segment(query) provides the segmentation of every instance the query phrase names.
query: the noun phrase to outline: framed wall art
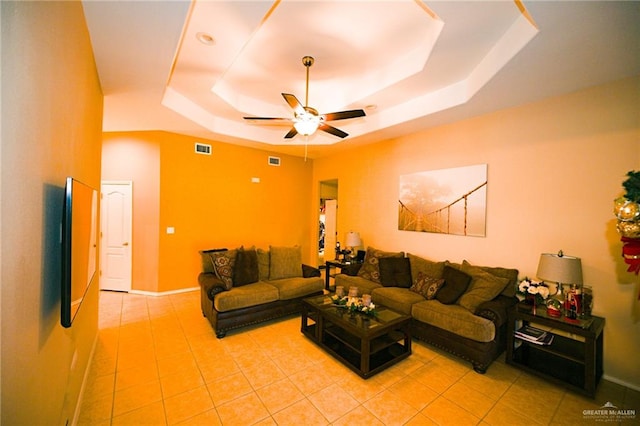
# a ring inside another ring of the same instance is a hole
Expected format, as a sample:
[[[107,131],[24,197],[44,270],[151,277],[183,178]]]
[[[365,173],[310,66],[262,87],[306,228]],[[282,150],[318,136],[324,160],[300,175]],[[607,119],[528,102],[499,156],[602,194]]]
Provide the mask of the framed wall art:
[[[413,173],[400,176],[398,229],[407,231],[440,233],[470,236],[485,236],[486,218],[487,164],[477,165]]]

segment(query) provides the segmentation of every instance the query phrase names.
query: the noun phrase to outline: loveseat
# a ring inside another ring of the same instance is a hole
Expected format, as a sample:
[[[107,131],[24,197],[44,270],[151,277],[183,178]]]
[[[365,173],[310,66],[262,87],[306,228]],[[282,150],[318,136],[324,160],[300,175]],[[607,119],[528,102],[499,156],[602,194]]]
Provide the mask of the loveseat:
[[[224,337],[228,330],[273,319],[300,311],[302,299],[323,293],[324,285],[320,272],[317,268],[302,264],[300,247],[272,247],[268,250],[248,248],[204,250],[200,252],[202,260],[202,272],[197,276],[201,289],[201,308],[204,315],[210,322],[218,338]]]
[[[353,286],[357,287],[359,294],[371,294],[373,303],[383,305],[412,316],[412,336],[471,362],[476,373],[484,373],[489,366],[506,348],[506,331],[507,309],[518,301],[515,296],[518,274],[516,269],[473,265],[466,260],[459,264],[443,261],[432,261],[410,253],[398,252],[388,252],[369,247],[366,252],[364,261],[356,275],[338,274],[335,278],[335,285],[347,289]]]

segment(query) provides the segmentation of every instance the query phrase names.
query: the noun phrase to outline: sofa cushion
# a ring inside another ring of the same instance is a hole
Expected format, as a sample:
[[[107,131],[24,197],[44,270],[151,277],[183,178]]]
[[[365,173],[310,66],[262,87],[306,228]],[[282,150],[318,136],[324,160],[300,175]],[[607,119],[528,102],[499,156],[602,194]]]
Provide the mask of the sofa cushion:
[[[229,291],[225,291],[216,295],[214,299],[214,307],[219,312],[225,312],[247,307],[259,305],[271,302],[278,300],[279,293],[277,288],[267,283],[259,281],[259,282],[233,288]]]
[[[408,253],[407,256],[410,262],[411,270],[411,274],[414,281],[420,272],[430,277],[437,278],[441,278],[444,270],[445,263],[444,261],[436,262],[423,258],[419,256]]]
[[[215,274],[225,285],[226,290],[230,290],[233,285],[233,275],[236,256],[238,250],[236,249],[211,253],[212,262]]]
[[[410,290],[423,296],[425,299],[430,300],[436,297],[436,295],[440,288],[444,285],[445,281],[443,278],[435,278],[428,276],[422,272],[419,272],[417,277],[414,282],[410,288]]]
[[[270,246],[270,267],[269,280],[276,280],[285,278],[302,277],[302,259],[301,246],[285,247]]]
[[[240,286],[257,282],[259,279],[259,274],[258,259],[256,250],[253,248],[247,250],[239,249],[236,256],[233,274],[233,286]]]
[[[416,303],[412,307],[411,315],[414,319],[448,331],[458,335],[464,337],[480,342],[489,342],[495,339],[495,325],[491,320],[475,315],[465,308],[457,304],[445,305],[434,299]]]
[[[358,276],[367,279],[376,283],[380,283],[379,259],[383,257],[404,257],[404,252],[387,252],[376,249],[372,247],[368,247],[367,249],[362,267],[358,270]]]
[[[445,265],[443,272],[443,278],[445,281],[444,285],[440,288],[436,295],[437,300],[444,304],[454,304],[467,289],[472,278],[467,274],[449,265]]]
[[[360,295],[365,294],[372,294],[373,290],[377,288],[381,288],[382,285],[361,277],[357,276],[352,276],[344,274],[337,274],[335,277],[335,285],[344,287],[345,294],[348,294],[349,287],[357,287]]]
[[[289,278],[277,280],[271,280],[267,282],[277,288],[279,293],[279,300],[288,300],[306,296],[309,295],[320,292],[324,289],[324,280],[320,277],[302,278],[304,277],[292,277],[294,278]]]
[[[509,279],[493,275],[479,267],[472,265],[464,260],[462,266],[462,271],[470,275],[472,279],[466,292],[458,299],[457,303],[470,311],[470,312],[475,313],[479,305],[485,302],[492,300],[501,293],[509,282]]]
[[[372,290],[372,299],[373,303],[382,305],[407,315],[411,315],[411,308],[413,304],[424,301],[424,298],[420,295],[406,288],[396,287],[382,287]]]
[[[380,281],[383,286],[390,287],[398,287],[409,288],[411,285],[411,272],[409,259],[402,257],[381,257],[379,259]]]
[[[270,267],[270,251],[262,249],[257,249],[258,264],[259,272],[259,280],[265,281],[269,279]]]

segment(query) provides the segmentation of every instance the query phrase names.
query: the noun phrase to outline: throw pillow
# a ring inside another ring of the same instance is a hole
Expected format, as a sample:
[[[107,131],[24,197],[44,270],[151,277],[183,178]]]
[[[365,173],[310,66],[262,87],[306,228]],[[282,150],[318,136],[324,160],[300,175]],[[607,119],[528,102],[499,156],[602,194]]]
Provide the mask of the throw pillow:
[[[296,245],[292,247],[270,247],[270,268],[269,279],[272,280],[296,277],[302,277],[302,262],[301,247]]]
[[[439,290],[444,284],[445,280],[441,278],[435,278],[428,276],[421,272],[420,272],[414,282],[410,288],[410,290],[417,293],[422,295],[425,299],[430,300],[434,298]]]
[[[216,275],[225,285],[226,290],[230,290],[233,285],[233,273],[236,255],[238,250],[236,249],[211,253],[211,255],[214,271]]]
[[[436,262],[414,255],[410,253],[407,253],[407,256],[410,261],[412,277],[417,277],[421,273],[427,276],[437,278],[442,278],[445,262],[441,261],[440,262]]]
[[[409,260],[408,258],[400,257],[381,257],[379,259],[380,281],[383,286],[388,287],[398,287],[409,288],[411,285],[411,272]]]
[[[496,267],[480,266],[478,267],[495,276],[509,279],[509,283],[506,285],[501,294],[508,297],[515,297],[516,293],[516,289],[518,284],[518,278],[519,270],[511,268]],[[466,260],[462,263],[466,262]]]
[[[258,261],[259,275],[259,279],[265,281],[269,279],[270,265],[270,251],[262,249],[258,249],[257,252]]]
[[[404,252],[387,252],[376,249],[372,247],[368,247],[365,256],[364,261],[358,272],[358,276],[380,284],[380,280],[379,259],[383,257],[397,257],[404,258]]]
[[[448,265],[445,265],[443,272],[443,278],[445,281],[444,285],[440,288],[436,295],[437,300],[444,304],[454,304],[467,289],[472,278],[467,274]]]
[[[457,303],[470,311],[474,314],[481,303],[489,301],[493,299],[501,293],[509,282],[507,278],[500,277],[493,275],[479,267],[474,266],[464,261],[462,267],[462,271],[470,275],[472,279],[468,289],[459,299]]]
[[[240,286],[257,282],[259,279],[258,257],[255,249],[246,250],[242,249],[237,252],[234,269],[233,280],[233,286]]]
[[[213,265],[213,260],[210,254],[217,252],[224,251],[228,250],[225,248],[221,248],[219,249],[214,249],[204,250],[200,251],[202,264],[202,271],[206,273],[215,273]]]

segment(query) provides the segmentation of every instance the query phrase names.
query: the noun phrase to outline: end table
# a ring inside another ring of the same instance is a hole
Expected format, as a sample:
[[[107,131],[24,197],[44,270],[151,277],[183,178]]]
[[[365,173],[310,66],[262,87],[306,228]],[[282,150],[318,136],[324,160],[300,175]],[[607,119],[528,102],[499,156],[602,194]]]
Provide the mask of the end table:
[[[331,268],[335,268],[340,269],[340,273],[344,273],[348,275],[356,276],[363,262],[353,261],[330,260],[325,261],[325,289],[330,291],[330,278],[334,276],[330,272]]]

